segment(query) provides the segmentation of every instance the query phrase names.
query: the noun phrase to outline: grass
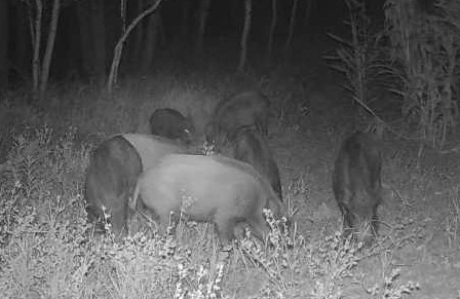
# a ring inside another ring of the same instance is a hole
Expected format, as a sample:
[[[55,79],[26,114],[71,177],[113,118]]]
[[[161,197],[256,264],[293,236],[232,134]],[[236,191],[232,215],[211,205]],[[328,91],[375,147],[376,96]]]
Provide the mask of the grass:
[[[450,211],[451,211],[445,222],[445,232],[447,236],[448,240],[449,248],[456,249],[460,248],[460,239],[459,241],[460,233],[460,207],[459,188],[458,185],[451,199]]]
[[[1,156],[5,156],[0,168],[1,181],[0,186],[0,298],[292,298],[350,298],[350,289],[362,278],[358,275],[370,258],[379,261],[379,269],[373,268],[364,288],[365,298],[401,298],[409,293],[417,295],[417,283],[406,280],[404,268],[396,266],[395,257],[407,244],[417,247],[430,228],[417,217],[418,211],[400,218],[385,214],[406,206],[390,197],[382,213],[384,220],[393,228],[384,230],[377,247],[368,251],[361,250],[348,241],[343,241],[342,234],[334,219],[330,219],[332,231],[321,228],[311,235],[298,230],[297,221],[302,221],[311,208],[310,198],[316,194],[311,191],[318,179],[311,169],[285,183],[285,199],[294,218],[291,234],[287,235],[276,229],[264,244],[249,237],[239,242],[228,252],[220,251],[212,225],[206,224],[192,224],[182,221],[177,228],[175,236],[159,236],[153,228],[144,223],[144,228],[120,244],[113,242],[111,236],[93,236],[93,224],[87,224],[83,198],[82,185],[90,151],[97,142],[114,133],[140,130],[153,109],[167,105],[195,114],[199,106],[210,110],[216,100],[233,88],[222,83],[213,85],[209,82],[191,82],[160,74],[157,79],[142,83],[126,82],[111,99],[88,87],[69,87],[69,93],[55,93],[63,100],[39,104],[42,118],[28,117],[30,108],[20,101],[11,102],[9,108],[13,111],[24,111],[24,117],[9,120],[12,124],[1,128],[6,135],[1,147]],[[401,195],[408,196],[407,203],[415,204],[411,188],[399,183],[426,184],[432,177],[425,173],[418,173],[413,181],[407,180],[413,169],[409,167],[402,172],[403,157],[386,163],[387,175],[394,178],[391,182]],[[451,213],[445,222],[445,238],[451,248],[458,248],[459,222],[458,193],[452,192],[450,197]],[[268,84],[266,88],[276,95],[276,86]],[[203,86],[218,86],[211,90]],[[311,226],[322,224],[311,222]],[[21,129],[14,129],[17,123]]]

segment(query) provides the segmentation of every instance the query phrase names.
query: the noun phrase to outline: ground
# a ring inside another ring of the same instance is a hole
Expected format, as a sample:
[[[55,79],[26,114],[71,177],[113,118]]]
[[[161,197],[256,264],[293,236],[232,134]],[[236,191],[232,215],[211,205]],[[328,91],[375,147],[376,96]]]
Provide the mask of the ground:
[[[460,153],[458,136],[450,136],[444,150],[435,150],[414,140],[414,131],[401,121],[397,97],[381,89],[371,90],[376,99],[371,107],[388,126],[375,125],[366,115],[357,113],[359,105],[353,103],[343,87],[344,78],[330,70],[322,58],[331,46],[311,39],[305,47],[311,52],[292,59],[295,63],[245,76],[236,76],[217,63],[202,73],[193,69],[185,74],[180,67],[174,75],[160,69],[154,78],[125,79],[112,98],[90,86],[78,84],[56,89],[44,102],[32,107],[21,93],[10,95],[14,101],[0,101],[0,129],[12,134],[0,137],[0,185],[2,225],[0,255],[0,293],[2,298],[172,298],[180,284],[196,291],[207,280],[216,277],[216,249],[209,227],[179,231],[178,239],[188,241],[183,248],[178,246],[174,257],[163,257],[164,245],[143,239],[122,246],[89,238],[85,226],[83,181],[90,149],[112,134],[131,132],[146,133],[150,113],[156,108],[173,107],[188,115],[194,116],[198,132],[202,131],[216,101],[225,96],[255,85],[270,99],[272,110],[269,134],[269,144],[279,165],[284,196],[294,214],[296,246],[284,255],[268,258],[272,263],[260,264],[268,250],[244,255],[236,249],[225,269],[222,285],[223,294],[231,298],[427,298],[460,299]],[[378,240],[372,248],[354,252],[335,237],[341,226],[341,215],[332,193],[331,172],[337,150],[343,138],[355,130],[369,127],[382,131],[380,145],[383,155],[384,200],[378,211],[382,224]],[[178,272],[178,264],[189,269],[183,279]],[[209,270],[209,276],[198,276],[202,267]],[[31,209],[17,209],[20,199]],[[54,135],[62,138],[57,142],[51,141]],[[28,127],[33,133],[21,133]]]
[[[360,261],[354,272],[354,278],[344,281],[344,298],[373,298],[364,291],[383,279],[383,273],[389,269],[399,269],[400,275],[394,284],[402,284],[412,281],[419,284],[419,290],[413,292],[406,298],[460,298],[460,249],[458,233],[451,230],[458,230],[459,178],[460,155],[458,150],[443,154],[429,148],[424,148],[418,158],[419,147],[416,142],[406,140],[387,131],[382,138],[384,199],[379,211],[381,221],[380,246]],[[289,184],[302,177],[308,190],[300,196],[291,196],[299,211],[295,218],[301,233],[308,239],[318,238],[328,224],[336,230],[340,213],[333,196],[331,185],[331,172],[335,155],[342,139],[353,131],[353,106],[343,90],[329,83],[317,86],[307,94],[309,111],[298,125],[274,124],[272,132],[271,144],[279,162],[285,193],[290,193]],[[449,143],[453,148],[458,139]]]

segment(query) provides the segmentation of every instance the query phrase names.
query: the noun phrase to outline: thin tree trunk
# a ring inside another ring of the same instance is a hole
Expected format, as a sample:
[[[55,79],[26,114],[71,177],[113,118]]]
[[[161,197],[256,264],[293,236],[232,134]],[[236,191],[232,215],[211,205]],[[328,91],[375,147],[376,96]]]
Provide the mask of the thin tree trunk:
[[[203,49],[203,43],[206,26],[207,21],[208,17],[210,4],[210,0],[200,0],[199,17],[197,36],[195,48],[195,53],[197,54],[201,54]]]
[[[40,97],[43,97],[44,93],[46,90],[51,62],[54,47],[57,28],[60,12],[60,0],[54,0],[53,5],[51,18],[46,48],[42,63],[41,73],[40,80]]]
[[[267,63],[270,63],[272,57],[273,45],[274,35],[277,22],[277,13],[278,15],[277,8],[277,0],[272,0],[272,18],[270,28],[268,44],[267,51]]]
[[[238,71],[243,72],[246,65],[247,57],[247,42],[251,25],[252,4],[252,0],[245,0],[245,18],[243,30],[240,44],[241,48],[240,55],[240,59],[238,67]]]
[[[112,93],[114,85],[117,83],[118,74],[118,70],[120,62],[124,44],[129,35],[136,26],[147,16],[154,12],[159,6],[162,0],[158,0],[135,18],[129,25],[127,29],[119,39],[115,47],[114,52],[114,56],[112,62],[108,80],[107,85],[107,91],[110,95]]]
[[[8,9],[7,0],[0,0],[0,40],[2,41],[0,44],[0,90],[6,89],[8,85],[9,63],[8,55],[9,35],[9,26]]]
[[[35,14],[33,14],[33,8],[31,7],[28,8],[29,12],[29,17],[31,32],[31,36],[33,52],[32,65],[33,90],[34,96],[38,96],[40,77],[40,58],[41,40],[41,36],[42,16],[43,8],[41,0],[35,0],[35,4],[36,8]]]
[[[290,22],[289,29],[288,37],[286,41],[285,48],[285,56],[287,57],[289,53],[291,45],[292,39],[294,32],[295,23],[296,17],[298,0],[293,0],[293,5],[292,5]]]
[[[127,4],[127,0],[120,0],[120,16],[122,23],[122,27],[121,31],[124,32],[126,29],[126,22]]]

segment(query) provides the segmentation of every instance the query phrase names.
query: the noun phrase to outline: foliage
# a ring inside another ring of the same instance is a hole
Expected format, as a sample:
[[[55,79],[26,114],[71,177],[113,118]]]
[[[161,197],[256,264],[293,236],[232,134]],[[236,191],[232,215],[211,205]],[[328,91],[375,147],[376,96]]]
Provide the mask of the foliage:
[[[346,80],[345,89],[349,91],[354,101],[358,103],[365,111],[374,114],[368,105],[371,101],[369,89],[370,85],[380,74],[385,62],[382,53],[379,49],[382,43],[381,34],[373,34],[371,27],[371,22],[369,18],[366,14],[365,1],[359,0],[346,0],[349,12],[349,21],[345,24],[349,27],[351,34],[350,40],[331,34],[328,35],[341,45],[336,51],[336,55],[326,57],[330,62],[330,66],[334,69],[345,75]]]
[[[219,250],[214,234],[203,224],[178,226],[175,235],[160,236],[152,229],[132,235],[120,243],[114,243],[110,236],[94,235],[94,226],[86,222],[82,184],[90,150],[93,146],[91,136],[82,134],[82,130],[103,135],[129,130],[139,119],[139,113],[149,113],[158,105],[177,105],[183,107],[190,102],[192,106],[204,97],[216,98],[225,93],[220,89],[209,94],[202,83],[191,82],[181,85],[177,77],[160,76],[156,82],[143,89],[128,82],[126,89],[118,91],[114,98],[107,98],[83,86],[77,94],[74,88],[59,104],[44,103],[43,124],[31,127],[9,137],[14,141],[7,151],[6,162],[0,168],[0,297],[7,298],[246,298],[345,298],[344,291],[355,275],[362,258],[361,252],[350,243],[342,240],[341,232],[335,232],[337,227],[319,232],[315,235],[299,231],[297,225],[299,218],[295,218],[289,231],[278,228],[284,225],[267,214],[268,223],[273,228],[266,242],[260,242],[249,237],[238,241],[229,252]],[[316,194],[311,181],[315,177],[308,175],[288,182],[286,201],[292,204],[289,211],[298,211],[298,203],[289,199],[294,196],[308,196],[312,202]],[[399,276],[391,276],[390,282],[383,286],[390,293],[399,289]],[[65,120],[59,121],[58,114]],[[115,121],[114,116],[123,118]]]
[[[387,24],[387,33],[392,46],[391,57],[394,62],[390,71],[401,81],[400,87],[393,90],[402,96],[402,113],[410,120],[416,123],[420,137],[435,147],[443,147],[449,132],[457,126],[459,114],[458,103],[458,73],[459,69],[460,29],[457,16],[460,12],[460,4],[456,1],[435,1],[433,11],[425,11],[418,5],[418,1],[409,0],[399,1],[387,0],[385,7],[385,12]]]

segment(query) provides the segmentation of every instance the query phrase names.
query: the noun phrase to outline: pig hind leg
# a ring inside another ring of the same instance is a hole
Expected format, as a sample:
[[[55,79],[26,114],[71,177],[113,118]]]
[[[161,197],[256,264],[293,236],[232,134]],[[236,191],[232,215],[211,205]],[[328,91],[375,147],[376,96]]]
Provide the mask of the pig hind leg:
[[[248,219],[247,220],[248,224],[250,225],[252,234],[261,241],[263,242],[264,241],[264,237],[268,234],[269,230],[269,228],[262,213],[258,213],[257,215],[254,215]]]
[[[215,219],[215,224],[219,237],[219,239],[222,245],[228,245],[234,238],[235,240],[235,236],[234,232],[237,221],[235,218],[221,218],[219,219]]]
[[[343,220],[343,227],[346,234],[349,234],[354,222],[354,217],[350,209],[350,203],[353,199],[353,195],[350,189],[349,174],[344,168],[343,170],[344,165],[339,165],[340,169],[336,169],[334,181],[334,191],[337,202],[342,214]]]
[[[128,206],[126,203],[123,207],[118,209],[111,212],[111,219],[113,231],[115,235],[116,238],[119,238],[127,234],[127,226],[126,221],[128,217]]]
[[[154,214],[157,225],[158,232],[161,236],[165,236],[168,234],[168,230],[171,235],[175,235],[177,226],[179,223],[179,217],[175,215],[177,214],[174,212],[171,216],[170,212],[169,212],[162,214],[157,214],[154,210]]]

